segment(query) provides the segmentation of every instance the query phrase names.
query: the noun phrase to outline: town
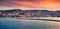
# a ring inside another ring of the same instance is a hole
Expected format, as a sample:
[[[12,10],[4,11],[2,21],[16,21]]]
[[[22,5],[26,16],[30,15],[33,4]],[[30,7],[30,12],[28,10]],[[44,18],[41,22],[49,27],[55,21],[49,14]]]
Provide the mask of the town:
[[[60,17],[60,11],[54,11],[42,10],[24,10],[18,9],[14,9],[12,10],[0,10],[0,17]]]

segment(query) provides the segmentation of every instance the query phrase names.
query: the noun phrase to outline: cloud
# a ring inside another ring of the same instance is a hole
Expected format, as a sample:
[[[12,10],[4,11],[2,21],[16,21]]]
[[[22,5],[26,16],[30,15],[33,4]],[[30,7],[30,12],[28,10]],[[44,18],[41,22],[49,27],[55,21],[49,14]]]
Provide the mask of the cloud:
[[[41,0],[11,0],[14,1],[28,1],[32,2],[43,1]]]
[[[31,7],[30,5],[20,4],[20,3],[15,3],[17,1],[17,2],[22,2],[22,1],[26,2],[27,1],[28,4],[30,2],[31,5],[31,1],[33,3],[40,0],[0,0],[0,6],[7,6],[7,7],[12,7],[16,5],[16,6],[26,6],[26,7],[29,7],[30,6]],[[33,7],[33,6],[32,7]]]
[[[13,8],[11,7],[15,8],[19,8],[26,9],[24,8],[30,9],[28,8],[35,9],[33,8],[38,9],[46,9],[44,8],[49,9],[56,9],[54,8],[58,9],[58,6],[60,9],[60,0],[0,0],[0,9],[2,5],[4,7],[7,9],[7,7],[10,8],[10,7]]]

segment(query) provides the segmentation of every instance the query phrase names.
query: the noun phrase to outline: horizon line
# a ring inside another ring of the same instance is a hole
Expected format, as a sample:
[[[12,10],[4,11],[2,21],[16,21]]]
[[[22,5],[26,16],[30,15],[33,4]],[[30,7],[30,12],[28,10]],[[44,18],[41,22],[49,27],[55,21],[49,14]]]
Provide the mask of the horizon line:
[[[42,10],[53,11],[53,10],[43,9],[25,9],[26,10]],[[13,9],[3,9],[6,10],[15,10]],[[56,11],[60,11],[60,10],[55,10]],[[20,9],[20,10],[24,10],[24,9]],[[0,10],[2,10],[1,8]]]

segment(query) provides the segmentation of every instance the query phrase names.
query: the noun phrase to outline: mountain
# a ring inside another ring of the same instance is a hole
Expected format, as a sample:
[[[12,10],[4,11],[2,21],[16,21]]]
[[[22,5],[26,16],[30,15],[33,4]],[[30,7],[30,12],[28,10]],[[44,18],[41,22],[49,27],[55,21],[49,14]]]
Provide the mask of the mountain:
[[[26,10],[16,9],[13,9],[9,10],[0,10],[0,12],[7,13],[18,12],[27,12],[25,13],[30,12],[35,13],[40,12],[44,12],[42,13],[50,12],[47,10]]]
[[[11,10],[0,10],[0,12],[6,13],[10,13],[17,12],[19,11],[20,13],[21,9],[13,9]]]

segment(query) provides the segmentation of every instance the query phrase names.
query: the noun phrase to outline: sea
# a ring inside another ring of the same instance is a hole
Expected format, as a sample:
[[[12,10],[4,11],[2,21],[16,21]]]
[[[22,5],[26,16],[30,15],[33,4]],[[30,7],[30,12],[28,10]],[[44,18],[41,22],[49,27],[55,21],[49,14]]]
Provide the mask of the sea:
[[[26,19],[14,18],[0,18],[0,29],[60,29],[60,22],[50,21],[38,20],[32,20]]]

